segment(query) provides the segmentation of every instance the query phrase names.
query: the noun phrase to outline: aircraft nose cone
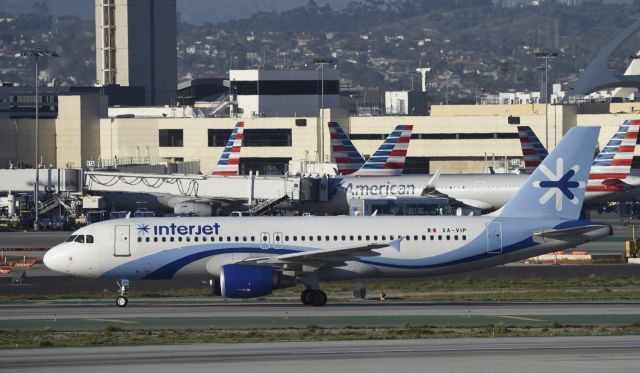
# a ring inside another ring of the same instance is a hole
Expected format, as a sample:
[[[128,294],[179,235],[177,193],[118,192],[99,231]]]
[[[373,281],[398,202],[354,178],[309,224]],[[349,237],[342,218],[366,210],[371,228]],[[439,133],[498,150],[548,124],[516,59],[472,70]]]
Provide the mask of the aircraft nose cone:
[[[59,257],[59,248],[55,247],[53,247],[46,252],[43,258],[43,262],[45,266],[51,270],[56,271],[57,271],[57,262],[56,258]]]

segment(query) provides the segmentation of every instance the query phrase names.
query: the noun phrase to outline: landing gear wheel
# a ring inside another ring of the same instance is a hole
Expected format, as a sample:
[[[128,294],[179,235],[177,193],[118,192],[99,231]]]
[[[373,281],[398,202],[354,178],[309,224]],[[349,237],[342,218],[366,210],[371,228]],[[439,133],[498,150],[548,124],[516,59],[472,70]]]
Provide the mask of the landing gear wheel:
[[[311,293],[315,290],[308,288],[304,290],[303,290],[301,294],[301,300],[304,305],[310,305],[311,303]]]
[[[115,302],[118,307],[126,307],[128,303],[128,298],[126,297],[128,293],[130,285],[130,284],[129,280],[125,279],[121,279],[123,280],[117,281],[119,295],[116,299],[116,302]]]
[[[116,305],[119,307],[123,307],[127,306],[128,302],[128,298],[124,296],[118,296],[116,299]]]
[[[313,290],[311,293],[310,297],[310,301],[311,305],[318,307],[320,307],[326,305],[327,301],[327,297],[326,293],[320,290]]]

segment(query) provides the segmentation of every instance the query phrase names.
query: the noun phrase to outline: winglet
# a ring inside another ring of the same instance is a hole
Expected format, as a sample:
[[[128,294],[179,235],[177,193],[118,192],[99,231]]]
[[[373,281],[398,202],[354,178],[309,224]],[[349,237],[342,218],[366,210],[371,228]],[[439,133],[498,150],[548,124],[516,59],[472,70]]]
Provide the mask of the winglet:
[[[432,192],[436,189],[436,186],[440,176],[440,170],[438,169],[437,168],[436,172],[430,179],[425,186],[421,194],[423,196],[425,196]]]
[[[389,246],[393,248],[398,252],[400,252],[400,244],[404,237],[401,237],[397,239],[390,242],[389,245]]]
[[[385,140],[383,144],[376,151],[364,164],[359,170],[353,173],[353,176],[397,176],[401,175],[403,171],[409,143],[411,139],[413,125],[398,125]]]
[[[240,151],[242,146],[243,138],[244,122],[237,122],[226,144],[220,159],[211,174],[219,176],[235,176],[239,175],[239,171]]]

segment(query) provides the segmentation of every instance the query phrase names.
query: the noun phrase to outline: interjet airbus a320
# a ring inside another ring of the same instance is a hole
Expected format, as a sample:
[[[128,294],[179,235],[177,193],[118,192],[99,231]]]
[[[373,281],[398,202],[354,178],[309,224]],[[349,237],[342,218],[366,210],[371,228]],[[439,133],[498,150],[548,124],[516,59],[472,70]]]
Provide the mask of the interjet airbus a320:
[[[389,278],[424,276],[465,271],[502,264],[573,246],[609,235],[612,228],[602,224],[578,220],[584,197],[592,158],[599,130],[595,127],[572,128],[555,150],[550,154],[509,202],[496,212],[486,216],[448,217],[441,216],[233,217],[133,218],[100,222],[77,230],[63,243],[49,250],[44,257],[45,265],[55,271],[83,277],[117,279],[122,286],[116,304],[124,307],[127,303],[126,292],[130,279],[170,279],[183,276],[216,279],[218,295],[231,298],[249,298],[269,295],[275,289],[302,284],[306,286],[300,297],[304,304],[318,306],[326,304],[327,296],[320,288],[320,282],[380,277]]]

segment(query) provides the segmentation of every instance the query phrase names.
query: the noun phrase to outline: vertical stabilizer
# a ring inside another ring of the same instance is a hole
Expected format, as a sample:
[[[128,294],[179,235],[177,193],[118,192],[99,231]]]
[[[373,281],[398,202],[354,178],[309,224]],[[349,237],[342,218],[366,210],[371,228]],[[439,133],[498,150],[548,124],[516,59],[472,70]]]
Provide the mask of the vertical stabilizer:
[[[549,154],[518,191],[512,199],[500,209],[490,215],[497,216],[522,217],[544,217],[553,216],[566,219],[577,219],[580,215],[590,171],[590,167],[599,132],[599,127],[578,127],[570,129],[551,154]]]
[[[524,173],[531,174],[545,158],[548,154],[548,152],[533,131],[529,126],[518,126],[517,128],[521,145],[525,167]]]
[[[640,120],[627,120],[620,126],[618,130],[609,141],[606,146],[602,149],[593,162],[587,190],[591,192],[623,191],[622,181],[628,177],[631,171],[632,162],[638,137],[640,125]]]
[[[244,122],[237,122],[227,142],[221,157],[218,163],[211,174],[219,176],[237,176],[239,173],[239,166],[240,154],[243,138]]]
[[[364,164],[359,170],[352,174],[355,176],[398,176],[402,174],[413,127],[412,125],[398,125],[391,133],[384,142],[368,160]]]
[[[348,175],[353,173],[362,167],[364,160],[353,144],[350,139],[337,122],[328,122],[331,139],[331,144],[337,167],[338,173],[341,175]]]

